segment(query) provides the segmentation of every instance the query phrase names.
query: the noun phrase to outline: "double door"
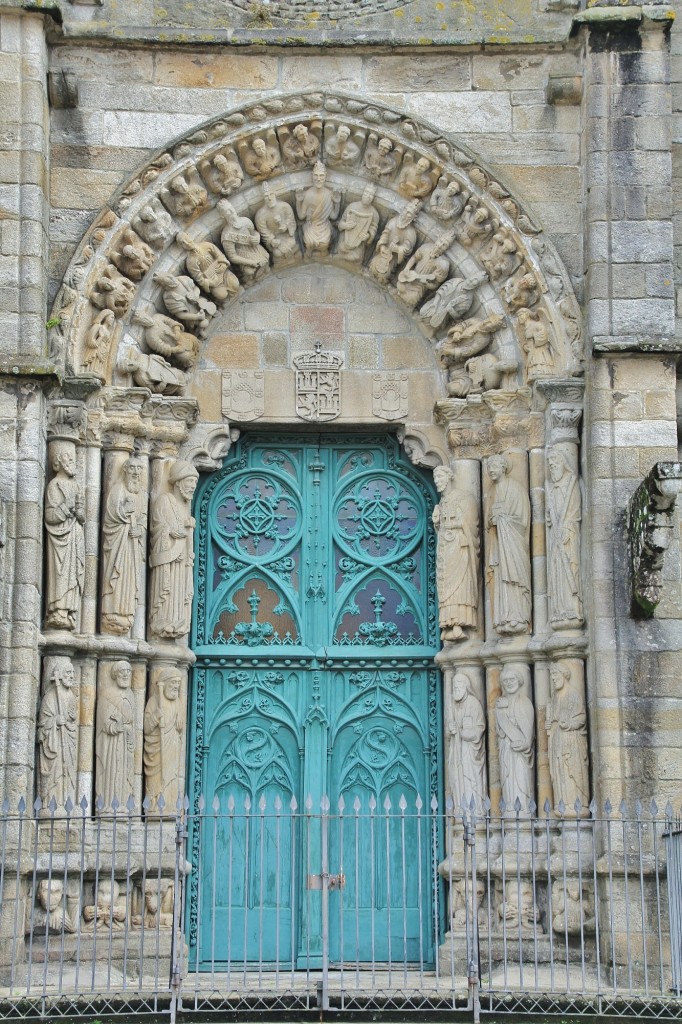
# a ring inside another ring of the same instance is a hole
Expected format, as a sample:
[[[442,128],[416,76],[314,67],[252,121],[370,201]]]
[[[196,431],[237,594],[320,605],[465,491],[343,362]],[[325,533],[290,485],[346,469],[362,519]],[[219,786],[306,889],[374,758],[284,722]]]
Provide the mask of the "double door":
[[[189,778],[194,800],[191,824],[192,873],[188,914],[191,955],[199,969],[253,963],[317,967],[324,952],[333,961],[426,961],[434,955],[433,892],[434,829],[429,814],[430,798],[439,791],[440,697],[433,657],[436,651],[437,624],[431,482],[405,459],[394,437],[293,436],[274,439],[248,433],[234,447],[221,472],[206,479],[197,496],[197,572],[193,643],[197,658],[190,701]],[[331,873],[331,892],[321,876]]]

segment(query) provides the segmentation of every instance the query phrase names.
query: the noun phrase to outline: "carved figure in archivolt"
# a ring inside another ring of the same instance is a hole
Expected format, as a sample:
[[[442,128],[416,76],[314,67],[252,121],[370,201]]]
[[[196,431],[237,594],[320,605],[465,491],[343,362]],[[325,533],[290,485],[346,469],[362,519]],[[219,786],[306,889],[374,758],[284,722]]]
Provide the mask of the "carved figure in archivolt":
[[[217,303],[222,303],[236,295],[239,290],[239,280],[230,269],[230,262],[224,253],[210,241],[196,241],[184,232],[179,232],[175,239],[187,252],[186,271],[199,287],[210,294]]]
[[[364,158],[365,167],[369,174],[381,183],[386,184],[394,175],[400,160],[400,154],[394,149],[391,140],[383,138],[377,140],[376,136],[370,135]]]
[[[238,189],[242,183],[244,175],[240,164],[235,154],[231,149],[216,155],[211,159],[203,160],[200,165],[200,171],[207,185],[215,195],[228,196]]]
[[[502,692],[495,703],[495,717],[498,742],[500,776],[503,798],[506,805],[506,813],[513,815],[516,798],[520,800],[522,812],[527,812],[528,806],[534,795],[534,708],[530,699],[522,690],[523,684],[530,685],[530,675],[527,666],[506,665],[502,670],[500,680]]]
[[[429,200],[429,210],[435,218],[447,224],[455,221],[461,215],[469,195],[463,191],[459,182],[448,180],[446,176],[441,176],[436,187]]]
[[[545,720],[548,737],[548,751],[550,775],[552,781],[555,809],[563,801],[566,814],[574,813],[575,804],[578,799],[586,812],[589,802],[589,766],[586,725],[586,712],[583,695],[574,686],[569,666],[558,662],[550,665],[551,697],[545,712]]]
[[[186,219],[203,210],[208,204],[208,195],[195,168],[190,166],[185,172],[178,174],[169,182],[168,186],[161,189],[160,197],[171,213]]]
[[[493,580],[492,605],[492,617],[495,630],[501,635],[523,633],[530,628],[531,614],[530,529],[530,501],[525,489],[511,477],[511,462],[506,455],[493,455],[488,459],[487,470],[493,485],[488,514],[490,537],[488,568]]]
[[[132,671],[129,662],[122,660],[112,663],[109,673],[109,680],[104,673],[102,683],[98,688],[97,700],[95,749],[96,757],[96,795],[102,797],[105,814],[110,808],[115,797],[123,808],[134,790],[135,721],[133,698],[131,688]]]
[[[348,262],[358,264],[363,262],[367,246],[373,242],[379,226],[379,213],[373,204],[376,194],[376,186],[369,185],[364,189],[361,199],[348,205],[338,223],[339,237],[337,248],[338,255]]]
[[[295,170],[301,170],[314,165],[318,159],[320,147],[320,135],[318,125],[313,132],[305,124],[298,124],[291,131],[285,127],[280,129],[281,147],[284,158],[291,168]]]
[[[579,626],[583,621],[583,614],[580,569],[580,530],[582,507],[579,481],[564,452],[557,448],[552,448],[547,455],[549,478],[546,487],[546,518],[548,529],[548,588],[550,620],[553,626]]]
[[[462,223],[457,232],[459,243],[466,247],[471,247],[477,242],[485,241],[492,233],[495,227],[490,210],[476,199],[471,196],[464,209],[462,216]]]
[[[419,304],[427,292],[436,288],[447,278],[450,268],[450,262],[444,254],[453,240],[453,236],[443,233],[435,240],[424,243],[415,251],[399,274],[395,288],[403,302],[412,309]]]
[[[482,810],[487,796],[485,738],[486,728],[485,717],[482,705],[472,691],[470,677],[463,671],[457,670],[453,678],[451,700],[448,705],[446,726],[448,734],[448,771],[447,782],[456,810],[466,803],[468,809],[473,796],[478,813]]]
[[[332,221],[338,217],[340,207],[341,195],[340,191],[330,189],[326,184],[326,169],[322,163],[318,161],[312,171],[313,185],[306,189],[298,189],[296,193],[297,214],[302,223],[303,238],[307,255],[324,255],[328,252],[331,241],[332,229]]]
[[[184,711],[181,696],[183,679],[180,671],[175,668],[166,668],[159,673],[155,689],[146,706],[144,716],[144,742],[143,755],[145,778],[146,796],[155,803],[162,794],[169,813],[175,813],[175,805],[180,792],[181,771],[184,754]]]
[[[255,224],[263,243],[272,255],[274,263],[292,258],[299,255],[299,248],[296,239],[296,219],[291,205],[277,196],[266,181],[263,185],[264,202],[255,215]]]
[[[535,275],[531,272],[526,272],[507,281],[504,291],[505,298],[512,312],[516,312],[536,304],[539,298],[539,286]]]
[[[144,540],[147,523],[147,493],[143,488],[144,467],[140,459],[129,457],[122,466],[106,497],[102,520],[103,545],[102,550],[103,581],[102,588],[102,628],[104,632],[123,635],[131,629],[138,604],[140,577],[144,556]]]
[[[72,630],[76,627],[83,589],[85,565],[85,552],[83,526],[85,519],[84,500],[80,485],[76,479],[76,463],[74,446],[69,442],[53,442],[50,446],[50,458],[54,475],[47,487],[45,501],[46,554],[46,626]]]
[[[226,255],[233,265],[239,269],[244,281],[251,282],[257,279],[269,264],[269,254],[260,243],[260,235],[248,217],[238,215],[229,200],[221,200],[216,206],[226,224],[221,234],[221,244]]]
[[[111,310],[116,318],[120,318],[125,315],[136,293],[136,286],[127,278],[122,275],[111,264],[106,266],[96,278],[89,297],[92,304],[100,310],[106,309]]]
[[[517,320],[521,337],[521,345],[527,357],[526,364],[527,377],[529,381],[552,375],[554,371],[554,357],[550,340],[549,323],[547,315],[543,309],[532,310],[525,308],[521,308],[518,313]]]
[[[429,195],[434,185],[434,174],[429,159],[421,157],[415,162],[405,162],[398,179],[398,192],[407,199],[422,199]]]
[[[171,366],[165,359],[158,355],[143,353],[137,347],[130,345],[121,354],[120,360],[118,365],[122,372],[131,374],[134,384],[138,387],[147,388],[154,393],[173,396],[183,394],[187,383],[186,375],[182,371]]]
[[[41,702],[38,719],[37,736],[39,748],[39,794],[45,808],[53,798],[61,812],[68,797],[76,803],[78,714],[78,700],[74,691],[75,675],[70,658],[58,657],[53,660],[48,677],[48,685]]]
[[[455,277],[445,282],[437,291],[420,309],[420,317],[434,329],[440,328],[448,318],[454,321],[461,319],[471,310],[476,297],[476,289],[488,279],[486,272],[478,272],[468,278]]]
[[[141,237],[154,249],[158,251],[164,248],[169,242],[173,232],[173,222],[170,213],[165,209],[157,198],[152,197],[132,219],[132,226],[136,233]]]
[[[258,181],[266,180],[275,174],[281,172],[281,156],[274,131],[268,132],[267,141],[259,137],[254,139],[250,145],[245,141],[241,142],[238,147],[241,159],[245,170],[253,178]]]
[[[416,243],[417,235],[416,229],[413,223],[419,211],[419,205],[418,200],[410,203],[399,213],[389,219],[378,241],[374,255],[369,265],[370,272],[375,279],[381,283],[387,284],[392,273],[412,252]]]
[[[95,375],[103,378],[107,362],[116,321],[113,311],[104,308],[96,317],[87,333],[84,346],[82,362],[83,369]]]
[[[361,148],[364,140],[362,132],[356,131],[355,140],[351,138],[351,130],[349,126],[342,124],[335,129],[333,125],[325,126],[325,137],[324,150],[325,162],[334,167],[351,168],[355,166],[359,158]]]
[[[208,330],[210,319],[216,314],[216,304],[204,297],[190,276],[157,272],[153,276],[154,282],[160,286],[165,307],[169,313],[191,329],[195,330],[200,337],[204,337]]]
[[[156,637],[177,638],[186,635],[190,628],[193,591],[193,568],[194,560],[193,533],[195,521],[191,514],[191,502],[199,475],[190,463],[177,459],[169,471],[167,487],[163,485],[152,494],[151,513],[151,550],[149,562],[151,567],[150,605],[150,630]]]
[[[150,314],[136,309],[133,315],[133,321],[145,327],[144,340],[147,347],[159,356],[172,361],[184,370],[190,370],[194,368],[200,352],[200,345],[195,335],[185,330],[182,324],[170,317],[157,313]]]
[[[433,520],[438,535],[437,558],[437,582],[441,639],[448,641],[466,640],[466,629],[476,628],[479,587],[480,526],[477,506],[471,498],[455,489],[453,472],[445,467],[435,467],[434,472],[434,481],[441,496],[440,502],[434,509]]]
[[[150,268],[156,257],[152,248],[138,237],[136,233],[127,227],[117,238],[115,247],[110,254],[112,262],[122,274],[134,281],[140,281]]]
[[[480,255],[480,260],[488,273],[491,280],[498,281],[505,280],[518,268],[520,261],[517,243],[508,231],[504,228],[495,232],[490,242]]]

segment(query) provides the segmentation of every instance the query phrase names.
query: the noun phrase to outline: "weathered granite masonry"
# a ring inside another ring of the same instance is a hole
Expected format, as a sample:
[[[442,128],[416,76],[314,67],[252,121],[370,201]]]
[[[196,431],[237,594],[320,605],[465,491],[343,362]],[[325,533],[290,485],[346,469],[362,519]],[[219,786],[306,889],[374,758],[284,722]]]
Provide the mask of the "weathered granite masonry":
[[[655,463],[677,459],[676,365],[679,348],[680,231],[679,130],[680,35],[669,6],[560,2],[452,3],[413,2],[250,5],[236,2],[45,3],[38,14],[16,0],[0,7],[0,349],[2,388],[0,472],[3,648],[0,660],[0,747],[5,793],[35,792],[35,734],[43,655],[75,658],[79,685],[78,788],[92,797],[96,780],[97,705],[115,659],[131,660],[135,717],[134,793],[143,795],[142,717],[159,664],[187,667],[193,659],[181,635],[157,634],[146,601],[154,580],[141,570],[129,618],[104,620],[100,511],[129,453],[139,456],[145,491],[173,496],[163,459],[188,460],[204,472],[218,467],[235,434],[253,414],[272,426],[297,422],[291,388],[295,358],[316,343],[342,355],[348,384],[339,422],[366,426],[384,374],[407,409],[392,421],[414,459],[431,468],[447,463],[484,509],[497,487],[480,468],[493,453],[509,457],[511,475],[529,495],[533,624],[507,638],[489,598],[482,599],[474,648],[446,642],[440,663],[449,672],[470,659],[491,722],[504,665],[520,658],[534,667],[538,799],[553,796],[544,727],[553,662],[585,663],[592,795],[682,798],[682,714],[678,681],[682,644],[682,603],[679,528],[664,557],[662,600],[648,622],[631,618],[626,568],[628,499]],[[246,169],[245,149],[258,134],[285,154],[272,188],[294,210],[297,192],[311,187],[311,164],[288,164],[286,144],[301,117],[328,163],[328,185],[342,193],[344,210],[371,180],[366,154],[387,135],[396,161],[390,180],[374,179],[380,223],[372,245],[415,192],[399,175],[425,158],[432,176],[417,217],[414,246],[434,242],[440,229],[428,198],[440,174],[459,182],[472,206],[452,217],[459,239],[449,243],[450,268],[489,274],[467,316],[504,318],[495,358],[516,359],[511,397],[498,400],[500,382],[483,384],[490,405],[458,393],[456,358],[447,375],[438,357],[455,319],[429,333],[399,288],[398,266],[372,274],[368,246],[363,271],[337,260],[337,212],[328,250],[303,256],[305,215],[296,210],[296,256],[253,283],[238,271],[240,292],[206,320],[189,365],[154,363],[144,315],[174,315],[157,274],[180,274],[187,254],[177,235],[225,248],[223,198],[252,223],[265,201],[261,179]],[[580,616],[557,628],[547,547],[554,542],[544,511],[550,487],[546,448],[558,445],[570,473],[580,471]],[[83,484],[83,573],[74,572],[75,609],[53,584],[42,516],[45,484],[70,474],[55,467],[66,444],[74,447],[76,490]],[[206,166],[220,149],[237,162],[243,182],[220,191]],[[358,153],[351,168],[327,160],[332,134],[347,122]],[[245,383],[255,390],[254,405],[240,421],[232,389]],[[492,219],[477,236],[473,209],[487,202]],[[531,351],[538,341],[550,345],[550,364]],[[497,417],[502,406],[513,414],[507,435]],[[498,800],[503,782],[491,769],[491,795]],[[488,757],[497,766],[496,740],[489,729]],[[133,373],[126,360],[132,345],[139,363]]]

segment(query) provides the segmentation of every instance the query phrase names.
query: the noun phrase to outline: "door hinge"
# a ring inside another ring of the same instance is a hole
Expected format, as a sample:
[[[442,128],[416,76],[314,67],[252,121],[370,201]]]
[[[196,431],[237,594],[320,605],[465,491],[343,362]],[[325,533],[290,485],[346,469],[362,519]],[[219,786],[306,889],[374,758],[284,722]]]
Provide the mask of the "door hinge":
[[[328,890],[341,890],[345,888],[346,882],[346,877],[344,873],[337,874],[327,874],[327,884]],[[322,890],[323,886],[323,874],[309,874],[307,877],[307,890]]]

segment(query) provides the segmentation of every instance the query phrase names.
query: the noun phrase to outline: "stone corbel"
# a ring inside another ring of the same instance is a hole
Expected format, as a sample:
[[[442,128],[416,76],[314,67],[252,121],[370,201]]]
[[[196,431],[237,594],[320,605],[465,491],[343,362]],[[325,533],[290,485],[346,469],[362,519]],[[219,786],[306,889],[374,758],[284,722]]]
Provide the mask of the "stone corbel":
[[[652,618],[661,598],[664,584],[663,571],[664,557],[673,535],[673,513],[677,496],[682,488],[682,464],[675,462],[658,462],[634,492],[629,504],[627,519],[629,566],[631,597],[631,613],[637,617]]]
[[[47,409],[47,433],[48,441],[71,441],[75,443],[79,442],[84,434],[86,423],[86,414],[84,401],[64,398],[60,398],[50,402]]]

